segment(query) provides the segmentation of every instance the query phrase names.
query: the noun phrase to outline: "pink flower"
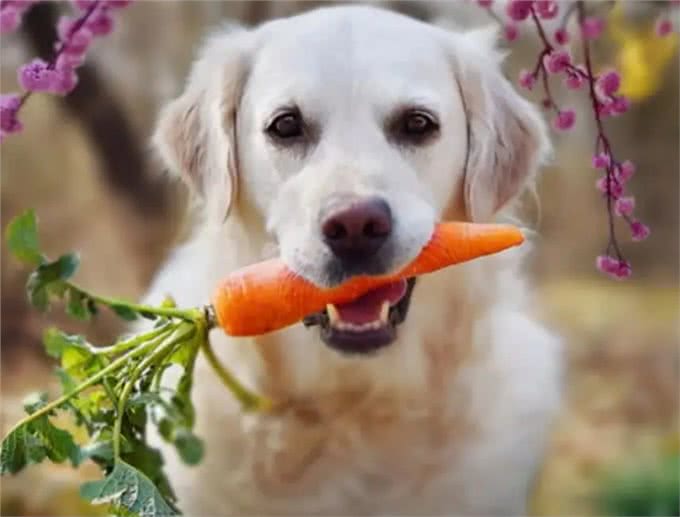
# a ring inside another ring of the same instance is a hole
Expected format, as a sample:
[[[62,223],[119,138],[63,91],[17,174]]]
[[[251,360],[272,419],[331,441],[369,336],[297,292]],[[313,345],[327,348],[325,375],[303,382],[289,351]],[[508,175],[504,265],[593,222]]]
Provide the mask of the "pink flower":
[[[632,236],[632,240],[637,242],[645,240],[651,234],[649,227],[637,220],[634,220],[630,225]]]
[[[535,3],[535,7],[537,14],[543,19],[552,19],[557,15],[558,11],[558,6],[556,1],[552,0],[537,0]]]
[[[659,19],[656,23],[655,28],[656,34],[660,37],[665,37],[673,31],[673,25],[671,21],[667,19]]]
[[[583,85],[584,81],[583,77],[579,74],[571,72],[572,71],[567,71],[567,76],[565,80],[565,83],[568,88],[572,90],[576,90],[580,89]]]
[[[611,162],[611,157],[609,154],[602,152],[604,153],[599,153],[593,156],[592,161],[592,166],[597,169],[604,169],[608,168]]]
[[[20,67],[18,71],[18,81],[22,88],[28,91],[33,91],[40,92],[49,90],[54,78],[54,71],[48,68],[48,63],[38,57],[30,62]]]
[[[635,171],[635,165],[631,161],[627,160],[619,165],[616,170],[617,174],[617,178],[620,182],[625,183],[634,175]]]
[[[76,72],[71,68],[65,67],[56,71],[55,77],[50,88],[50,92],[59,95],[65,95],[71,92],[76,86],[78,82],[78,78]]]
[[[522,0],[509,0],[506,7],[506,11],[511,20],[518,21],[522,21],[526,19],[530,14],[532,1]]]
[[[106,8],[103,8],[96,11],[87,22],[85,26],[90,30],[92,34],[97,36],[109,34],[113,29],[114,24],[113,19]]]
[[[604,19],[597,17],[592,16],[584,19],[581,25],[581,29],[583,37],[587,39],[595,39],[599,37],[602,33],[605,27],[605,23]]]
[[[111,8],[116,9],[127,7],[133,0],[106,0],[105,5]],[[478,0],[480,6],[486,7],[483,5],[485,3],[487,7],[491,5],[492,0]]]
[[[631,196],[627,197],[621,197],[617,199],[614,208],[616,215],[621,216],[629,216],[633,213],[635,206],[635,198]]]
[[[492,5],[493,1],[494,0],[477,0],[477,2],[479,6],[484,8],[488,8]]]
[[[575,111],[572,109],[566,109],[564,110],[560,110],[554,120],[553,124],[556,129],[564,131],[570,129],[574,126],[575,120]]]
[[[17,94],[2,94],[0,97],[0,136],[21,131],[22,127],[22,123],[17,119],[18,111],[21,105],[21,97]]]
[[[519,30],[516,24],[509,23],[505,25],[504,30],[505,38],[509,41],[514,41],[518,38],[519,34]]]
[[[608,97],[612,95],[617,92],[620,86],[621,79],[619,74],[616,70],[611,70],[606,72],[599,77],[596,82],[596,86],[601,94]]]
[[[65,68],[72,69],[76,68],[82,65],[84,61],[84,55],[74,55],[63,53],[57,58],[55,65],[55,70],[60,70]]]
[[[21,14],[14,6],[10,4],[11,5],[2,6],[2,10],[0,12],[0,33],[6,33],[11,32],[17,29],[21,22]]]
[[[532,72],[528,70],[524,69],[520,71],[519,78],[519,84],[528,90],[532,89],[535,83],[536,79]]]
[[[555,31],[554,36],[555,41],[559,45],[564,45],[569,42],[570,38],[570,36],[567,30],[563,28],[560,28]]]
[[[623,185],[612,176],[608,181],[608,177],[606,175],[596,180],[596,188],[601,192],[607,196],[615,200],[622,196],[623,192]]]
[[[62,16],[59,21],[57,27],[60,40],[61,43],[57,43],[57,49],[59,49],[61,44],[65,46],[63,52],[72,55],[81,55],[85,53],[91,42],[92,38],[92,33],[88,28],[82,27],[75,32],[73,32],[76,21],[66,16]]]
[[[73,2],[72,2],[79,10],[86,11],[98,0],[73,0]]]
[[[632,269],[630,265],[627,261],[604,255],[602,255],[597,257],[596,264],[597,269],[604,273],[609,275],[614,278],[621,279],[629,277],[632,273]]]
[[[564,50],[554,50],[546,55],[544,59],[544,63],[548,71],[552,73],[557,73],[561,72],[567,68],[571,63],[571,57],[568,51]]]
[[[612,115],[619,115],[627,112],[630,106],[630,102],[629,99],[623,96],[618,96],[612,99],[614,100],[609,104],[609,109]]]

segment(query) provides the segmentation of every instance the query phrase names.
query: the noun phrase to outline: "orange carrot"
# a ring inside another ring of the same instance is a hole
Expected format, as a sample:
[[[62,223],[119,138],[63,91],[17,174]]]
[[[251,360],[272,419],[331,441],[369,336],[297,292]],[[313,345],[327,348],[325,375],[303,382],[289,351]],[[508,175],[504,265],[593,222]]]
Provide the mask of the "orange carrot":
[[[515,226],[456,222],[444,222],[436,225],[433,235],[418,257],[396,274],[354,277],[341,285],[331,288],[319,287],[292,272],[281,259],[272,259],[237,270],[221,282],[214,296],[213,303],[218,325],[228,334],[234,336],[253,336],[281,329],[325,308],[328,303],[340,304],[349,302],[378,287],[398,280],[430,273],[445,267],[495,253],[522,243],[524,239],[522,233]]]

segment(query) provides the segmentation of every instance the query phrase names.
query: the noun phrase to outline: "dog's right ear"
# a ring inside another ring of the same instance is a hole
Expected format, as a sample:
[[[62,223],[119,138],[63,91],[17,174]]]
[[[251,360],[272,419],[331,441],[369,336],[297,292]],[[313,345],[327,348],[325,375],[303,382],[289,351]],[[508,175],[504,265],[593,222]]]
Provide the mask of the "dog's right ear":
[[[161,110],[152,141],[165,165],[171,172],[180,176],[194,193],[202,200],[208,212],[223,219],[228,214],[237,194],[238,179],[236,145],[236,117],[243,83],[245,78],[248,58],[249,31],[239,28],[231,28],[228,32],[223,30],[209,38],[199,51],[199,56],[193,65],[184,92]]]

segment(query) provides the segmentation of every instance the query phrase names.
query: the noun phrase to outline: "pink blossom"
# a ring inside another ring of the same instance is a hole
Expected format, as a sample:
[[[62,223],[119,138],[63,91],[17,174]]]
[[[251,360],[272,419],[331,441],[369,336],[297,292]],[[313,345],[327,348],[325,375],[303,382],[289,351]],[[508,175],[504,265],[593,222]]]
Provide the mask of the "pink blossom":
[[[564,50],[554,50],[546,55],[544,59],[544,63],[548,71],[552,73],[557,73],[561,72],[567,68],[571,63],[571,57],[568,51]]]
[[[631,161],[627,160],[619,165],[616,169],[618,181],[625,183],[634,175],[635,171],[635,165]]]
[[[631,196],[626,197],[621,197],[617,199],[614,208],[616,215],[621,216],[629,216],[633,213],[635,206],[635,198]]]
[[[536,79],[532,72],[528,70],[524,69],[520,71],[519,78],[519,84],[528,90],[532,89],[535,83]]]
[[[133,0],[106,0],[105,5],[111,8],[116,9],[127,7]],[[487,3],[487,7],[492,4],[492,0],[478,0],[480,6],[484,6],[483,3]]]
[[[593,156],[592,161],[592,166],[597,169],[604,169],[608,168],[611,162],[611,156],[607,153],[602,152],[597,154]]]
[[[55,75],[54,71],[49,69],[48,64],[40,58],[36,58],[30,62],[20,67],[18,71],[18,81],[22,88],[28,91],[34,91],[38,92],[45,91],[49,91]]]
[[[94,4],[98,1],[96,0],[73,0],[72,2],[79,10],[86,11],[91,8],[93,4]]]
[[[9,1],[5,0],[0,2],[0,33],[6,33],[11,32],[17,29],[21,23],[22,17],[25,11],[26,11],[38,0],[13,0]]]
[[[90,17],[85,25],[86,28],[90,30],[92,34],[97,36],[109,34],[113,29],[114,24],[113,19],[106,8],[103,8],[98,10]]]
[[[60,70],[65,68],[72,69],[76,68],[82,65],[84,61],[84,55],[74,55],[63,53],[56,60],[55,69]]]
[[[2,94],[0,97],[0,140],[4,135],[21,131],[23,124],[17,119],[18,111],[21,105],[21,97],[17,94]]]
[[[572,71],[567,71],[567,76],[565,80],[565,83],[568,88],[572,90],[577,90],[581,88],[584,83],[584,79],[580,74],[571,72]]]
[[[21,14],[14,6],[10,4],[11,5],[3,6],[0,12],[0,33],[6,33],[11,32],[17,29],[21,22]]]
[[[591,16],[584,19],[581,25],[581,29],[583,37],[587,39],[595,39],[599,37],[602,33],[605,27],[605,20],[602,18]]]
[[[602,117],[606,117],[616,115],[620,114],[619,113],[616,108],[615,103],[613,99],[607,99],[603,102],[598,102],[597,106],[597,110],[598,114]]]
[[[484,8],[488,8],[492,5],[493,1],[494,0],[477,0],[477,2],[479,6]]]
[[[552,0],[537,0],[535,3],[535,7],[537,14],[543,19],[552,19],[557,15],[558,11],[558,6],[556,1]]]
[[[619,182],[612,176],[608,181],[608,177],[606,175],[596,180],[596,188],[601,192],[607,196],[615,200],[622,196],[623,192],[623,185]]]
[[[532,1],[522,0],[509,0],[506,7],[506,11],[511,20],[518,21],[522,21],[526,19],[531,13],[531,9]]]
[[[612,95],[617,92],[620,86],[621,79],[619,74],[616,70],[611,70],[604,73],[598,78],[596,82],[596,86],[601,94],[608,97]]]
[[[597,257],[596,262],[596,266],[598,270],[609,275],[614,278],[621,279],[629,277],[632,273],[632,269],[629,263],[622,259],[620,260],[610,256],[602,255]]]
[[[667,19],[660,19],[656,22],[655,29],[656,33],[659,37],[663,37],[669,35],[673,30],[673,25],[671,21]]]
[[[618,96],[613,99],[610,105],[610,111],[612,115],[619,115],[627,112],[630,106],[630,102],[628,98],[623,96]]]
[[[71,92],[76,86],[78,82],[78,78],[76,72],[71,68],[65,67],[55,71],[57,72],[51,85],[50,92],[59,95],[65,95]]]
[[[82,27],[74,32],[76,21],[66,16],[62,16],[59,21],[57,27],[58,32],[61,43],[57,43],[57,51],[62,44],[64,48],[63,52],[72,55],[81,55],[85,53],[91,42],[92,38],[92,33],[88,28]]]
[[[517,26],[517,25],[511,23],[507,23],[504,28],[504,32],[506,40],[510,41],[514,41],[518,38],[519,34],[519,30]]]
[[[555,31],[554,36],[555,41],[559,45],[564,45],[569,42],[570,38],[570,36],[567,30],[563,28],[560,28]]]
[[[631,232],[632,236],[632,240],[637,242],[645,240],[651,233],[649,227],[641,222],[635,219],[630,225]]]
[[[574,109],[563,109],[565,110],[560,110],[554,120],[553,124],[556,129],[564,131],[570,129],[574,126],[575,120],[576,115]]]

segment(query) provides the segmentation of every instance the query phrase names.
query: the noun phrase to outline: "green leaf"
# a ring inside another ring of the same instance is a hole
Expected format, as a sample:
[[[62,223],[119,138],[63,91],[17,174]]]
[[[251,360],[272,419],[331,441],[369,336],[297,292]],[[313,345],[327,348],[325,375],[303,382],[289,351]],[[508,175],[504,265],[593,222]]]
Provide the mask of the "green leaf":
[[[61,463],[68,458],[75,467],[78,464],[79,448],[70,433],[55,426],[49,421],[48,415],[44,415],[23,426],[28,434],[37,439],[44,449],[45,453],[50,460],[55,463]],[[36,393],[26,397],[23,404],[25,409],[28,414],[32,414],[46,405],[48,401],[48,397],[46,393]],[[26,450],[28,454],[35,454],[29,446]]]
[[[80,493],[83,498],[94,504],[109,504],[114,511],[120,510],[142,517],[155,517],[180,515],[178,510],[162,496],[150,479],[137,469],[123,461],[119,461],[109,475],[104,480],[84,483],[81,487]]]
[[[108,305],[119,317],[127,321],[133,321],[137,319],[138,313],[125,304],[123,303],[113,303]]]
[[[174,443],[181,458],[187,465],[196,465],[202,460],[204,451],[203,442],[195,435],[186,429],[179,429],[176,434]]]
[[[30,428],[43,439],[48,458],[55,463],[61,463],[68,459],[74,467],[79,464],[80,451],[71,434],[64,430],[58,428],[51,423],[46,415],[31,423]]]
[[[44,260],[40,251],[37,229],[37,222],[35,214],[33,210],[27,210],[27,211],[11,220],[6,229],[5,235],[7,244],[10,251],[18,260],[26,264],[37,266]]]
[[[26,430],[24,426],[20,426],[4,438],[0,450],[0,474],[13,473],[19,472],[27,463],[26,436]]]
[[[60,360],[63,371],[71,377],[74,382],[81,382],[90,376],[96,373],[107,365],[108,361],[105,357],[97,355],[93,352],[92,346],[87,343],[82,336],[76,335],[69,335],[53,327],[47,329],[43,336],[43,343],[46,351],[50,356]]]
[[[94,314],[90,309],[90,303],[89,305],[90,298],[81,291],[73,288],[67,288],[68,298],[68,303],[66,308],[67,314],[76,319],[86,321],[90,319]]]
[[[58,259],[52,262],[42,264],[29,276],[26,287],[29,299],[32,304],[41,311],[45,311],[49,304],[49,299],[50,295],[62,298],[68,287],[63,281],[68,280],[74,274],[78,267],[79,263],[79,259],[77,255],[72,253],[63,255]]]

